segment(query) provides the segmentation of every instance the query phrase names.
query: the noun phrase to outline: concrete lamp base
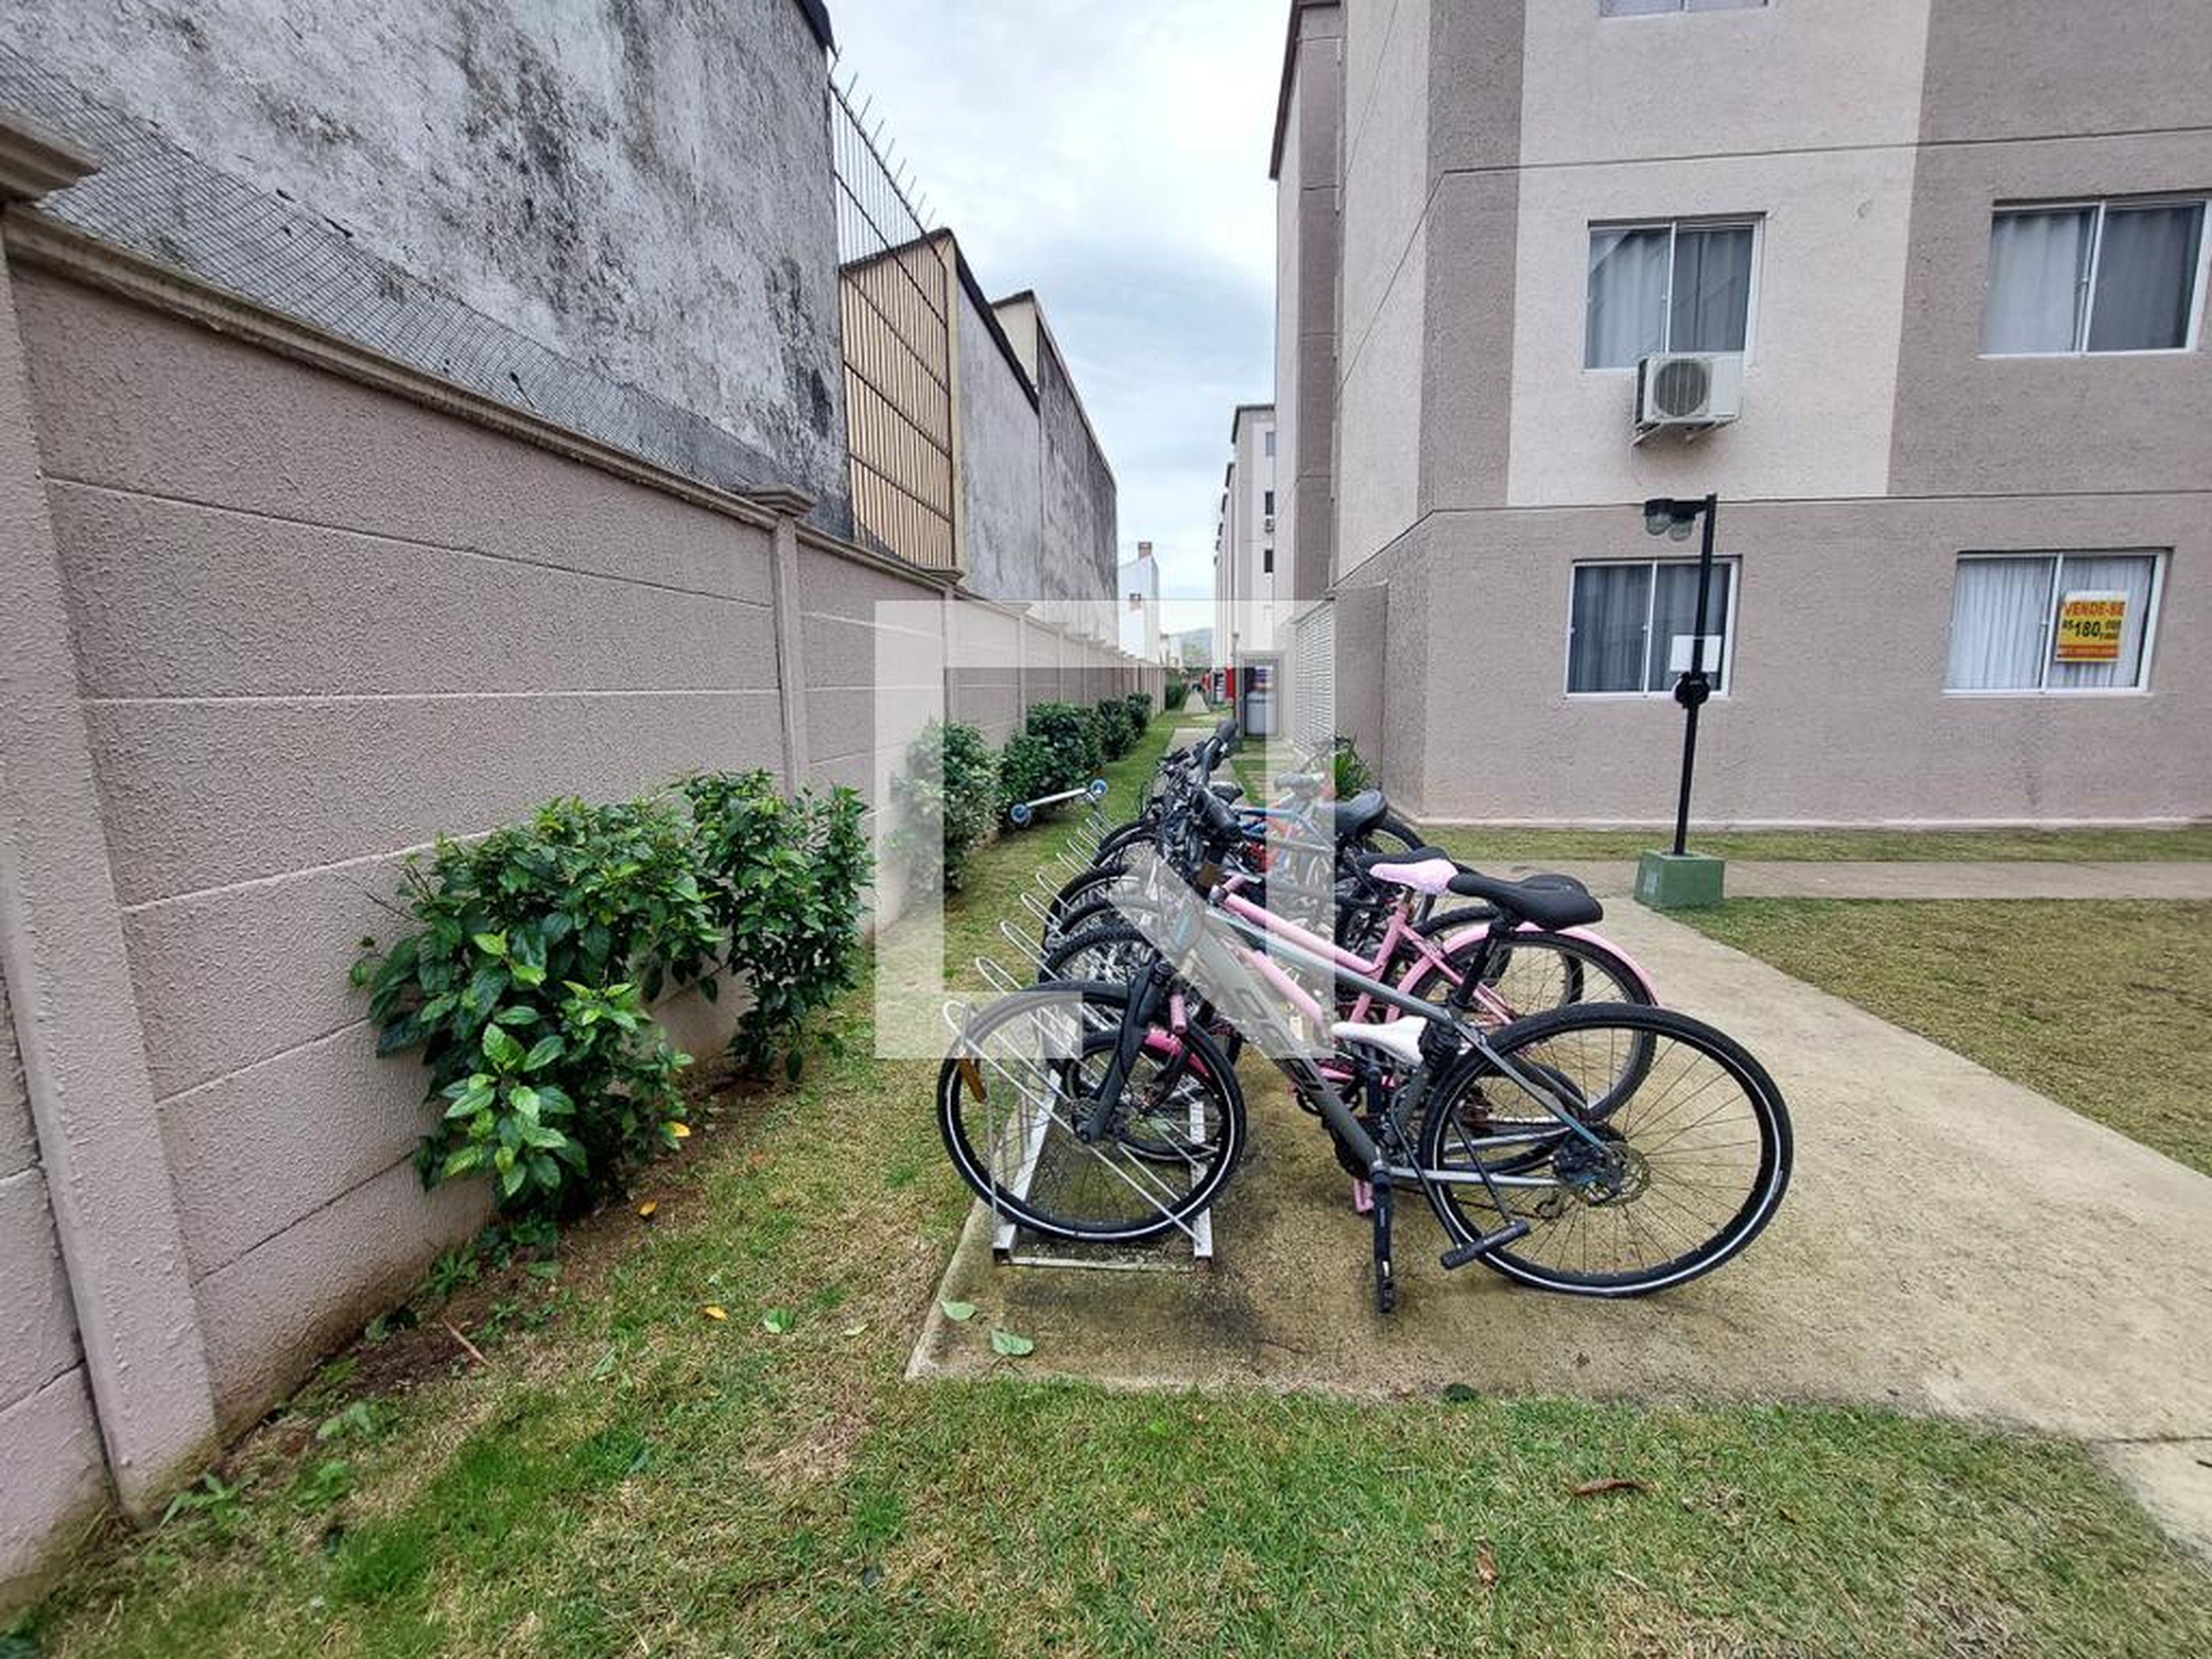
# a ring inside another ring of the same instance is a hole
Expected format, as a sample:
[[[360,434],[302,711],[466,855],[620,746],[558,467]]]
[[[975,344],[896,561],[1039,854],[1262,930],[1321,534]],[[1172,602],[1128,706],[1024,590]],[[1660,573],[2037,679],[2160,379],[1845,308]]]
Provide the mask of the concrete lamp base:
[[[1650,908],[1661,910],[1717,907],[1723,901],[1725,860],[1708,854],[1646,852],[1639,859],[1634,895],[1638,901]]]

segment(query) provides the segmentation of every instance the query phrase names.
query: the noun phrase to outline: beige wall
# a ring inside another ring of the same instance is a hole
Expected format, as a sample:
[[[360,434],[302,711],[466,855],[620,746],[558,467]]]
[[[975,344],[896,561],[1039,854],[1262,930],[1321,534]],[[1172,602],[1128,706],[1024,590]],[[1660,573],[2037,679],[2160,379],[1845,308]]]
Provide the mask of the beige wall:
[[[99,1506],[108,1497],[104,1461],[79,1345],[74,1309],[57,1242],[4,978],[0,976],[0,1264],[4,1264],[9,1291],[0,1302],[0,1599],[9,1584],[28,1581],[41,1564],[46,1541],[54,1529]]]
[[[906,675],[906,645],[944,646],[948,610],[971,620],[983,666],[954,687],[955,708],[1003,741],[1025,702],[1158,687],[1111,647],[1068,640],[746,507],[602,456],[572,459],[550,429],[526,442],[483,410],[466,418],[362,383],[25,260],[11,234],[13,310],[0,313],[1,418],[0,577],[13,595],[52,587],[52,661],[8,660],[9,741],[40,708],[70,714],[87,784],[82,851],[101,880],[89,900],[30,911],[0,882],[6,961],[32,963],[44,1006],[101,1050],[143,1059],[136,1085],[37,1073],[53,1107],[32,1134],[12,1033],[30,1028],[21,979],[0,1048],[0,1267],[12,1288],[0,1334],[0,1592],[106,1485],[71,1308],[80,1264],[59,1203],[64,1275],[38,1149],[57,1134],[100,1152],[135,1126],[151,1156],[126,1161],[174,1208],[176,1286],[161,1349],[144,1349],[105,1310],[101,1351],[137,1380],[179,1375],[179,1421],[241,1426],[416,1279],[428,1256],[485,1217],[481,1186],[421,1190],[411,1158],[424,1124],[420,1067],[380,1059],[346,971],[358,938],[392,933],[389,899],[404,851],[508,822],[550,796],[623,799],[694,768],[768,767],[875,795],[945,688],[936,665]],[[101,1013],[81,1011],[88,946],[75,935],[105,914],[114,930],[118,989]],[[23,821],[32,778],[11,773],[0,875],[45,823]],[[197,1472],[205,1433],[132,1474],[154,1491]],[[118,1230],[124,1279],[159,1295],[158,1249]],[[67,1188],[88,1217],[110,1184],[82,1157]],[[320,347],[254,313],[302,351]],[[178,290],[181,311],[215,303]]]
[[[1351,0],[1344,8],[1345,54],[1340,288],[1337,572],[1350,572],[1401,533],[1418,517],[1430,164],[1428,124],[1430,6],[1426,0]]]
[[[2204,744],[2203,711],[2212,698],[2212,591],[2197,574],[2212,565],[2212,522],[2197,495],[1727,505],[1719,550],[1741,562],[1733,684],[1705,708],[1700,741],[1694,815],[1705,823],[2119,822],[2212,817],[2212,754]],[[1632,509],[1614,507],[1436,516],[1421,526],[1425,559],[1393,575],[1389,602],[1394,671],[1383,693],[1393,790],[1433,818],[1534,823],[1663,823],[1672,815],[1682,718],[1666,697],[1570,697],[1564,693],[1570,576],[1576,559],[1648,557],[1654,547]],[[1955,564],[1960,552],[2101,546],[2172,549],[2150,691],[2105,696],[1959,696],[1944,691]],[[1510,744],[1469,746],[1476,718],[1405,720],[1417,695],[1432,709],[1496,712]],[[1420,616],[1419,691],[1401,689],[1395,653],[1408,612]]]

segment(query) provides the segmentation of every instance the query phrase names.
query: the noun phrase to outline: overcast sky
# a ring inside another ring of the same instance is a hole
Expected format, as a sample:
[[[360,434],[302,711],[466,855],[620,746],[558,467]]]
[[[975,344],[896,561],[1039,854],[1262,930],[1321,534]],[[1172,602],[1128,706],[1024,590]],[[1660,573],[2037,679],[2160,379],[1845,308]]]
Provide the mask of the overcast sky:
[[[1272,395],[1274,195],[1267,172],[1286,0],[830,0],[842,79],[854,71],[939,224],[954,231],[989,297],[1035,288],[1117,477],[1122,557],[1146,538],[1158,549],[1164,595],[1211,597],[1212,533],[1232,407]],[[1171,628],[1210,623],[1210,611],[1169,617]]]

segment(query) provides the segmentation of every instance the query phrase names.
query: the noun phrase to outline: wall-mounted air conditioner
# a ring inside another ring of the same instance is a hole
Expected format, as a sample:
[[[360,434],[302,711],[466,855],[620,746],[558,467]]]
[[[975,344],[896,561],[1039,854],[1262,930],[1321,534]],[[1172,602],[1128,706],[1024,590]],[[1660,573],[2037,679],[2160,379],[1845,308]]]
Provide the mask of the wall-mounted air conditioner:
[[[1640,360],[1638,376],[1636,432],[1638,439],[1662,428],[1698,429],[1731,422],[1741,414],[1742,357],[1739,353],[1669,353],[1648,356]]]
[[[1272,532],[1275,526],[1275,520],[1273,516],[1270,515],[1263,517],[1263,532]]]

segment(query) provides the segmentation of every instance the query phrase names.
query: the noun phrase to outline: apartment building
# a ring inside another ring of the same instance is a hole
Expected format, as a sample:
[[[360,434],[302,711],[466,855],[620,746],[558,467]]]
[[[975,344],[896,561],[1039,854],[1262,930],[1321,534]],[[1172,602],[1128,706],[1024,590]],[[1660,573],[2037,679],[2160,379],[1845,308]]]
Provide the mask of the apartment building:
[[[1236,698],[1256,736],[1267,730],[1272,699],[1278,696],[1291,586],[1288,568],[1277,563],[1277,424],[1273,405],[1245,404],[1233,412],[1230,434],[1231,459],[1225,466],[1218,518],[1215,553],[1217,693]],[[1248,710],[1247,699],[1259,700]]]
[[[1135,558],[1120,564],[1117,589],[1120,598],[1118,629],[1120,649],[1125,653],[1148,664],[1164,661],[1161,625],[1159,574],[1152,542],[1139,541]]]
[[[1299,655],[1321,641],[1332,669],[1314,696],[1418,810],[1444,820],[1651,823],[1668,816],[1696,546],[1646,536],[1643,501],[1718,496],[1717,677],[1700,747],[1698,817],[1731,823],[2132,823],[2212,816],[2212,379],[2202,348],[2212,147],[2212,10],[2199,0],[1294,0],[1272,161],[1279,191],[1278,397]]]

